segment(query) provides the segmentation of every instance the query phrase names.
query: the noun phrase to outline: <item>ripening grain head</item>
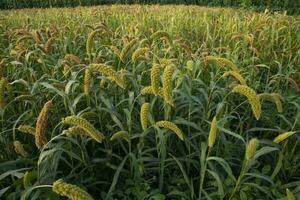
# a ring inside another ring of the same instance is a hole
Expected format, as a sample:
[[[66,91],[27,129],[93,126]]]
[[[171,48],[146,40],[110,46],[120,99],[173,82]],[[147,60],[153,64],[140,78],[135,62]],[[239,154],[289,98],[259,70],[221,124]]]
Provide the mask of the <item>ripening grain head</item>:
[[[38,148],[41,148],[43,144],[44,133],[46,129],[47,123],[48,113],[50,108],[52,104],[52,101],[49,101],[45,103],[41,111],[40,112],[36,122],[35,140],[35,143]]]
[[[154,64],[151,69],[151,76],[150,74],[151,81],[151,85],[154,93],[156,96],[159,92],[160,80],[160,76],[161,66],[158,64]]]
[[[218,57],[212,56],[207,56],[205,59],[208,61],[212,61],[216,62],[217,65],[222,68],[225,66],[229,67],[231,70],[232,71],[238,72],[239,74],[239,70],[238,68],[234,63],[229,60],[225,58]]]
[[[80,58],[77,56],[73,54],[66,54],[64,58],[64,60],[68,61],[69,62],[73,62],[77,64],[80,64],[81,62]]]
[[[154,91],[152,86],[147,86],[143,88],[140,93],[142,95],[155,95]],[[163,89],[161,86],[158,91],[158,95],[162,97],[163,97]]]
[[[248,160],[252,159],[254,155],[259,144],[259,140],[255,138],[254,138],[252,139],[248,142],[248,143],[246,147],[246,160]]]
[[[282,142],[283,141],[289,137],[295,134],[297,132],[293,132],[291,131],[289,132],[285,132],[280,134],[275,138],[274,138],[273,142],[278,143]]]
[[[85,132],[89,134],[89,136],[98,142],[101,143],[104,138],[105,138],[103,134],[100,132],[91,124],[85,119],[81,117],[75,116],[75,115],[73,116],[69,116],[65,118],[62,119],[62,123],[71,125],[76,126],[82,128]]]
[[[287,188],[286,191],[287,200],[296,200],[296,199],[293,193]]]
[[[13,142],[14,147],[15,151],[17,154],[22,156],[23,157],[27,157],[28,155],[28,154],[25,150],[21,142],[16,140],[16,141]]]
[[[208,141],[208,145],[210,148],[213,147],[214,144],[216,139],[217,129],[217,121],[216,117],[214,117],[211,123],[210,132],[209,131]]]
[[[121,76],[114,70],[110,67],[104,64],[92,64],[90,65],[92,70],[99,72],[103,74],[109,78],[109,79],[113,80],[116,84],[122,88],[125,88],[125,83],[123,77]]]
[[[28,125],[20,125],[17,130],[23,133],[25,133],[30,134],[34,136],[36,131],[35,128]]]
[[[88,36],[86,43],[86,52],[88,56],[90,56],[92,52],[93,45],[93,41],[94,37],[96,34],[97,32],[98,34],[99,30],[94,30],[96,31],[92,31]]]
[[[138,40],[137,38],[134,39],[129,42],[129,43],[124,46],[120,53],[120,57],[119,55],[121,61],[124,63],[125,61],[126,56],[131,49],[137,44]]]
[[[89,136],[89,135],[84,129],[79,126],[75,126],[68,128],[69,129],[63,131],[66,135],[70,137],[70,136],[77,135],[82,135]]]
[[[103,79],[99,81],[99,87],[102,89],[104,89],[106,84],[106,81]]]
[[[171,59],[161,58],[160,60],[159,58],[159,63],[163,68],[167,66],[172,64],[172,60]]]
[[[130,139],[128,132],[126,131],[119,131],[115,133],[111,136],[110,141],[113,141],[117,139],[121,138],[127,141],[128,143]]]
[[[150,39],[155,41],[156,40],[161,38],[165,39],[170,45],[172,42],[172,40],[169,34],[170,33],[168,33],[165,31],[158,31],[154,33],[150,36]]]
[[[235,71],[227,71],[229,72],[225,72],[223,75],[223,77],[227,77],[230,76],[237,80],[242,85],[247,85],[246,82],[246,81],[243,76],[239,73]]]
[[[193,71],[193,61],[192,60],[188,60],[186,64],[186,68],[190,71]]]
[[[132,60],[133,62],[137,61],[140,57],[145,56],[145,55],[149,50],[149,48],[139,48],[135,50],[132,55]]]
[[[79,187],[75,185],[69,184],[65,182],[61,179],[57,180],[53,183],[52,191],[61,196],[67,197],[72,200],[94,200],[92,196],[84,190]]]
[[[264,101],[269,101],[275,103],[277,111],[280,113],[284,112],[283,111],[282,99],[284,99],[277,93],[262,93],[258,95],[260,100],[263,102]]]
[[[259,97],[253,89],[247,86],[243,85],[238,85],[233,88],[232,92],[241,94],[247,97],[248,101],[250,103],[254,116],[258,121],[261,115],[261,106],[260,102]]]
[[[110,46],[110,47],[113,51],[115,55],[117,55],[120,59],[120,56],[121,50],[115,46]]]
[[[91,73],[90,69],[85,69],[84,74],[84,88],[83,86],[84,90],[84,94],[87,96],[88,96],[90,92],[91,78]]]
[[[174,72],[174,67],[172,65],[168,65],[164,70],[163,75],[163,95],[164,99],[169,105],[173,106],[172,91],[172,76]]]
[[[271,93],[272,96],[276,105],[276,108],[279,113],[282,113],[283,111],[283,105],[282,103],[283,97],[277,93]]]
[[[64,63],[63,66],[63,73],[64,77],[68,77],[70,75],[71,71],[71,67],[68,63]]]
[[[150,103],[145,103],[141,106],[140,115],[140,120],[142,128],[145,131],[147,129],[148,125],[149,111],[150,107]]]
[[[51,37],[51,38],[48,39],[44,46],[44,51],[47,55],[48,54],[52,46],[55,39]]]
[[[41,37],[40,33],[36,30],[37,31],[33,31],[31,34],[31,36],[33,39],[37,44],[42,42],[40,41],[42,40]]]
[[[177,125],[172,122],[168,121],[158,121],[160,122],[156,122],[156,126],[161,127],[159,128],[164,128],[168,129],[172,131],[177,135],[180,140],[184,140],[184,136],[182,132],[177,126]]]

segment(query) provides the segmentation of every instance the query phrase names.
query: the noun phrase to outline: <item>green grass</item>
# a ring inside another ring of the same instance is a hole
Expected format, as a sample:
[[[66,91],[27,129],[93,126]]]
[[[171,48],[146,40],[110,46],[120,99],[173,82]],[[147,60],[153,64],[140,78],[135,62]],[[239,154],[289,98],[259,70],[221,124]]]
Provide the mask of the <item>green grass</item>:
[[[300,73],[300,18],[279,13],[259,13],[236,9],[210,8],[191,6],[110,6],[55,9],[32,9],[1,11],[0,16],[0,73],[1,77],[0,86],[2,105],[0,111],[0,199],[63,199],[51,190],[53,182],[61,178],[66,182],[78,186],[86,191],[95,199],[161,199],[286,199],[287,194],[300,198],[299,169],[300,97],[299,93]],[[255,94],[276,93],[282,96],[277,101],[277,107],[269,95],[263,95],[268,99],[261,100],[261,115],[254,115],[249,100],[243,95],[232,91],[239,82],[231,76],[222,74],[236,69]],[[35,128],[37,119],[45,103],[51,99],[52,104],[47,115],[42,148],[36,148],[34,135],[23,133],[17,128],[21,125],[29,125]],[[151,85],[151,67],[159,63],[158,85],[164,93],[141,95],[143,88]],[[148,127],[143,129],[140,120],[140,108],[145,103],[149,103]],[[208,138],[211,122],[216,115],[217,129],[215,144],[208,146]],[[183,141],[179,132],[160,127],[155,123],[164,120],[172,122],[183,132]],[[71,136],[66,130],[73,125],[78,125],[83,133]],[[295,132],[279,143],[272,141],[280,134],[288,131]],[[131,57],[137,49],[145,47],[149,50],[136,60]],[[62,119],[76,114],[81,120],[69,123]],[[258,145],[250,150],[249,140],[258,138]],[[17,140],[22,144],[26,153],[14,148]],[[69,60],[67,54],[72,54],[77,60]],[[95,67],[94,63],[104,64],[108,67]],[[164,37],[153,36],[159,30]],[[102,142],[98,137],[101,133],[106,137]],[[281,101],[283,110],[278,109]]]

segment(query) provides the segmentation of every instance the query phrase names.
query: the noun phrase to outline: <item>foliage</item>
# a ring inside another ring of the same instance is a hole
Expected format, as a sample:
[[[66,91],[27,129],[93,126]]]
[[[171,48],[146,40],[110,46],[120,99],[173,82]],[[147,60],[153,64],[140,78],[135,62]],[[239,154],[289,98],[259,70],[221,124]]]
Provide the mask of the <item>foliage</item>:
[[[279,14],[247,12],[240,10],[191,6],[107,6],[86,8],[14,10],[0,12],[0,45],[1,104],[0,113],[0,199],[62,199],[60,195],[75,199],[157,199],[245,199],[299,199],[300,157],[300,97],[299,93],[300,73],[300,18]]]
[[[20,0],[1,0],[0,5],[0,9],[26,8],[35,8],[64,7],[87,6],[95,5],[116,4],[182,4],[191,5],[222,6],[241,7],[243,8],[261,10],[268,9],[276,11],[282,11],[287,10],[289,14],[299,14],[300,10],[300,0],[238,0]]]

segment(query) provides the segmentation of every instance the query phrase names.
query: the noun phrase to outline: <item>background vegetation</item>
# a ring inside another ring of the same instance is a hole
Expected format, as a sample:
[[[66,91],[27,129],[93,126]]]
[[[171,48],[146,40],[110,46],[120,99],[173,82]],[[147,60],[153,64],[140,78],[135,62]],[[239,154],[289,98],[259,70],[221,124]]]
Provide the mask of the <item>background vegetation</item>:
[[[86,191],[95,199],[225,199],[248,200],[285,199],[291,200],[300,198],[300,131],[300,97],[299,93],[300,73],[300,18],[289,16],[283,13],[256,13],[243,10],[215,8],[204,8],[196,6],[136,6],[110,6],[55,9],[33,9],[1,11],[0,18],[0,198],[9,200],[16,199],[63,199],[60,195],[83,195],[86,199],[90,199],[86,193],[82,192],[75,185]],[[77,134],[66,134],[73,123],[68,116],[76,116],[79,120]],[[159,86],[156,94],[145,94],[145,86]],[[173,131],[162,127],[161,120],[166,120],[173,123]],[[73,185],[63,185],[61,179]],[[237,91],[239,87],[248,89]],[[89,125],[83,124],[84,119]]]
[[[290,14],[295,14],[300,13],[300,1],[298,0],[244,0],[1,0],[0,5],[0,9],[25,8],[40,7],[38,8],[58,7],[83,6],[90,5],[116,4],[186,4],[216,6],[224,6],[241,7],[249,9],[263,10],[267,8],[271,10],[280,11],[286,10]]]

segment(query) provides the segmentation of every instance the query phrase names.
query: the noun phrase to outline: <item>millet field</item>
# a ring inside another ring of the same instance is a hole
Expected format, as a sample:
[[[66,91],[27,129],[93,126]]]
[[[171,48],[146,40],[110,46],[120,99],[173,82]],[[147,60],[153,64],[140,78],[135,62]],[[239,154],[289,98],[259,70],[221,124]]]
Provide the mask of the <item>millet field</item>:
[[[300,16],[266,10],[258,12],[235,8],[207,7],[179,5],[105,5],[90,7],[0,10],[0,200],[11,200],[179,200],[300,200]]]

